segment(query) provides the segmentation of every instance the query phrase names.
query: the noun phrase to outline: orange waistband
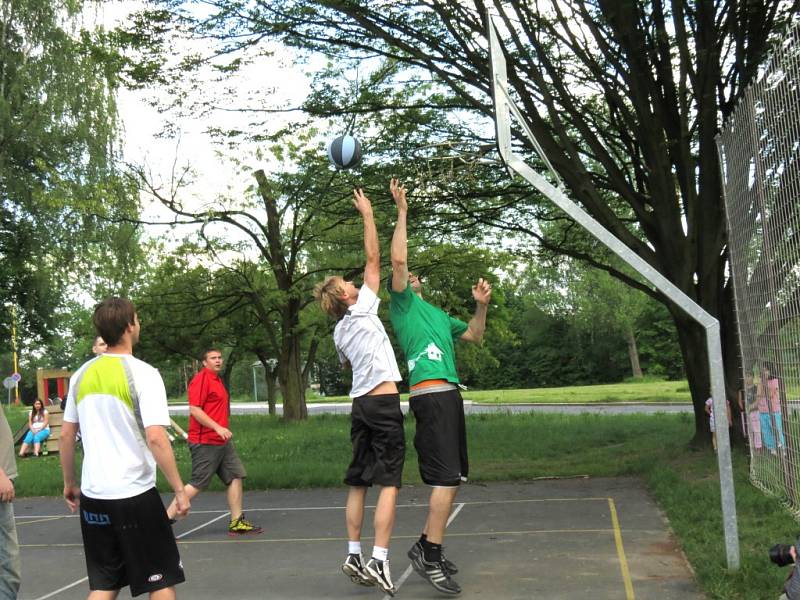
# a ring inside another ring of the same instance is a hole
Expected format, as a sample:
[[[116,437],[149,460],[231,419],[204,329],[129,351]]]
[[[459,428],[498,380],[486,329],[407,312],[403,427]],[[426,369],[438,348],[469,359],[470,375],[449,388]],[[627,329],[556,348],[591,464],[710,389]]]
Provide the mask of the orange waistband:
[[[411,386],[410,390],[415,390],[432,386],[439,385],[445,385],[449,383],[446,379],[431,379],[429,380],[425,380],[417,383]]]

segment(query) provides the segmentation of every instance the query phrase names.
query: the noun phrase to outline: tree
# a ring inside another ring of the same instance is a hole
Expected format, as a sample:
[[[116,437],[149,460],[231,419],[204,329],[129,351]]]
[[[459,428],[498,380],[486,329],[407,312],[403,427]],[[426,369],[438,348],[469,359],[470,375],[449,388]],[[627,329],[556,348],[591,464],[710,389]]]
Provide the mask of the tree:
[[[327,54],[341,63],[383,56],[388,74],[383,81],[385,89],[421,70],[431,74],[437,87],[415,98],[416,107],[439,106],[450,112],[457,107],[477,115],[492,116],[485,36],[487,8],[498,14],[508,42],[509,83],[526,120],[572,196],[598,221],[720,321],[729,396],[737,387],[737,338],[730,281],[726,276],[726,239],[715,137],[722,119],[728,116],[768,50],[768,43],[787,23],[799,3],[780,0],[734,3],[723,0],[625,0],[566,0],[541,6],[515,0],[464,4],[442,0],[377,2],[292,1],[236,3],[219,0],[204,3],[207,13],[196,19],[182,15],[193,31],[216,35],[228,53],[272,36],[300,49]],[[665,304],[674,320],[693,398],[698,439],[706,439],[707,421],[702,408],[709,384],[704,330],[661,294],[629,277],[578,237],[553,238],[542,235],[533,218],[562,219],[533,195],[492,200],[475,192],[456,205],[468,219],[534,238],[542,247],[577,258],[603,270]],[[375,91],[353,110],[364,112],[401,108]]]
[[[200,225],[200,235],[214,268],[206,273],[211,278],[228,280],[225,285],[197,286],[194,302],[210,310],[205,317],[199,316],[197,323],[210,323],[224,316],[242,318],[240,311],[247,312],[247,321],[257,329],[248,329],[262,341],[257,345],[252,338],[246,348],[264,363],[271,357],[277,358],[277,376],[283,396],[285,419],[306,419],[305,391],[320,339],[331,327],[319,311],[305,311],[313,301],[312,286],[328,272],[338,272],[350,277],[358,274],[363,265],[360,234],[356,227],[350,199],[352,191],[348,181],[329,171],[317,149],[299,144],[294,157],[297,167],[269,177],[260,168],[247,175],[254,180],[241,197],[221,198],[205,207],[191,208],[184,204],[180,189],[164,189],[153,182],[142,168],[134,173],[142,190],[171,210],[182,225]],[[232,333],[239,348],[245,336]],[[222,239],[236,236],[242,240],[233,244]],[[257,260],[245,259],[248,254],[257,256]]]
[[[643,376],[637,342],[637,329],[647,306],[652,300],[641,292],[623,284],[603,271],[579,267],[568,271],[568,276],[573,283],[571,287],[576,314],[585,328],[595,329],[599,328],[620,336],[626,343],[632,376],[639,379]]]
[[[222,379],[230,385],[230,375],[243,360],[252,361],[255,356],[263,363],[274,355],[275,349],[268,346],[272,336],[266,336],[258,320],[254,317],[249,298],[252,294],[269,294],[269,289],[253,287],[253,275],[257,270],[256,265],[233,262],[223,266],[214,264],[214,257],[203,247],[185,241],[171,253],[163,254],[151,273],[148,284],[141,287],[136,298],[137,308],[147,326],[138,351],[150,362],[181,371],[188,360],[196,367],[199,362],[201,352],[215,346],[225,351],[226,359]],[[275,413],[274,389],[268,396],[271,414]],[[179,377],[186,383],[195,369],[191,368]],[[274,373],[270,382],[268,369],[267,380],[268,388],[274,388]],[[246,271],[251,274],[249,279],[240,275]],[[220,242],[219,251],[225,247]]]
[[[118,128],[116,101],[118,55],[112,38],[102,31],[83,29],[81,11],[93,3],[80,1],[8,0],[0,3],[0,280],[0,305],[16,304],[23,339],[39,344],[58,328],[55,316],[66,286],[78,281],[84,290],[91,288],[81,277],[102,267],[107,275],[110,267],[124,261],[136,232],[128,225],[114,225],[107,217],[131,216],[137,204],[115,170]],[[4,317],[0,323],[0,344],[6,345],[10,316],[4,308]]]

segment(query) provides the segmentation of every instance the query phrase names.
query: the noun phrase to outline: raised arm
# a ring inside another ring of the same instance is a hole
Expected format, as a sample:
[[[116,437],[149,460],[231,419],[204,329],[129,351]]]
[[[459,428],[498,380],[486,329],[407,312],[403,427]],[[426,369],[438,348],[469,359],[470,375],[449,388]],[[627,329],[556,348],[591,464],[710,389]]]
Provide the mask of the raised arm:
[[[377,231],[373,215],[371,204],[361,188],[356,188],[354,191],[354,198],[353,203],[361,215],[364,225],[364,242],[366,261],[364,276],[364,284],[374,292],[377,293],[380,286],[380,258]]]
[[[476,302],[476,307],[474,315],[468,324],[468,329],[462,335],[460,339],[478,344],[481,344],[485,330],[488,305],[491,298],[491,285],[481,277],[471,291]]]
[[[406,188],[393,178],[390,182],[390,190],[398,210],[397,220],[391,244],[392,282],[392,289],[397,292],[401,292],[405,290],[408,284],[407,245],[407,210]]]

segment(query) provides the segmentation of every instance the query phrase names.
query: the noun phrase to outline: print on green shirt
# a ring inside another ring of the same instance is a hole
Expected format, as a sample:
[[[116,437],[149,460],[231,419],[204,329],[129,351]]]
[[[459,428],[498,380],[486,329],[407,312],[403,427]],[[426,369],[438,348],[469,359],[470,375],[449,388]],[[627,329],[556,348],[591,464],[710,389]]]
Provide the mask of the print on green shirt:
[[[457,385],[459,381],[456,371],[454,340],[458,339],[468,328],[467,324],[448,315],[442,310],[428,303],[417,296],[408,285],[404,291],[398,292],[391,290],[389,312],[391,322],[397,338],[407,362],[409,374],[409,385],[414,385],[422,381],[433,379],[444,379]]]

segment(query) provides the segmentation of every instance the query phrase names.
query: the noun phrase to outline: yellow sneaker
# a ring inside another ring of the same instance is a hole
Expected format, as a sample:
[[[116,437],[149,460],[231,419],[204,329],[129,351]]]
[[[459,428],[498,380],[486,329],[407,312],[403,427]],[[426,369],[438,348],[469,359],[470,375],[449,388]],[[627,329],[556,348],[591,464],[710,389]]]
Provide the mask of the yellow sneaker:
[[[259,534],[263,532],[262,528],[251,523],[245,519],[243,514],[238,518],[229,522],[228,533],[231,536],[251,534]]]

